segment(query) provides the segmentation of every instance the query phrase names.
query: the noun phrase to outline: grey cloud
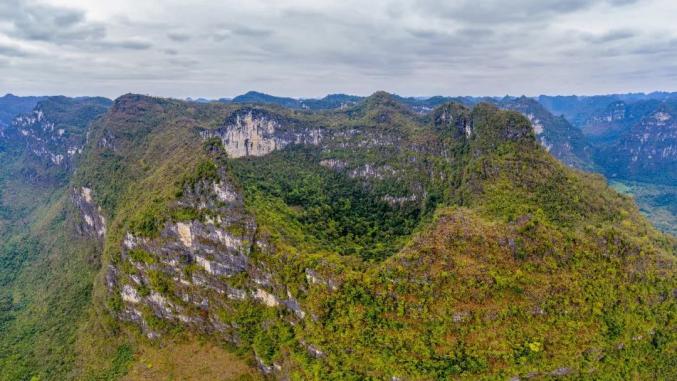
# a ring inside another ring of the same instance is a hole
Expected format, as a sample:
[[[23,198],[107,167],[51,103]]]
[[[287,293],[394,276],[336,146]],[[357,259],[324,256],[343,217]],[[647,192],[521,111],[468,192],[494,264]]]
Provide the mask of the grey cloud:
[[[269,29],[251,27],[247,26],[238,26],[231,29],[232,33],[238,35],[250,37],[267,37],[273,34],[273,31]]]
[[[462,28],[464,29],[460,29],[457,33],[460,35],[465,35],[474,37],[483,36],[491,36],[496,34],[493,30],[485,28]]]
[[[432,42],[439,42],[446,39],[458,42],[462,39],[468,40],[473,39],[476,43],[478,39],[483,39],[491,37],[496,34],[493,30],[485,28],[463,28],[450,32],[445,30],[431,29],[409,29],[407,30],[411,35],[424,40],[429,40]]]
[[[598,44],[610,42],[614,41],[623,40],[629,39],[637,36],[639,34],[635,31],[626,29],[619,29],[615,30],[612,30],[602,34],[598,35],[587,35],[583,38],[587,41]]]
[[[413,36],[421,39],[425,39],[438,38],[442,36],[443,36],[440,32],[436,30],[426,29],[409,29],[408,32]]]
[[[674,56],[677,56],[677,38],[672,38],[667,40],[659,41],[651,41],[644,44],[629,51],[633,54],[644,55],[667,54]]]
[[[218,30],[210,35],[211,39],[212,39],[217,42],[220,42],[225,40],[231,36],[232,36],[232,34],[230,30],[222,29]]]
[[[228,48],[235,59],[254,63],[263,60],[273,62],[278,66],[290,65],[314,70],[318,68],[329,67],[339,70],[351,70],[373,77],[384,78],[411,75],[422,68],[442,64],[449,68],[496,56],[496,52],[519,42],[512,33],[505,32],[500,39],[493,30],[487,27],[463,27],[452,30],[424,24],[408,26],[390,22],[386,19],[377,22],[368,14],[350,14],[353,11],[324,13],[317,10],[293,8],[283,10],[284,22],[273,23],[280,31],[273,33],[255,33],[267,38],[249,38],[244,44],[241,38],[248,38],[251,33],[238,34],[236,27],[223,32],[213,39],[230,38]],[[270,24],[263,20],[252,20],[251,29]]]
[[[238,25],[236,26],[228,26],[226,27],[222,26],[215,29],[215,31],[210,33],[209,36],[212,40],[219,42],[235,37],[254,38],[263,39],[271,36],[274,34],[273,30],[263,28],[247,26]]]
[[[0,5],[0,21],[4,21],[12,27],[4,32],[9,36],[19,40],[48,42],[57,45],[67,45],[77,47],[81,49],[91,49],[98,50],[108,48],[113,48],[139,50],[149,49],[152,45],[148,42],[139,40],[113,40],[108,38],[106,27],[103,23],[89,21],[82,10],[32,2],[28,0],[3,0],[7,1]]]
[[[605,4],[613,6],[621,6],[634,3],[638,0],[514,0],[510,1],[496,0],[461,0],[455,1],[433,0],[417,0],[414,11],[424,11],[428,16],[452,19],[462,23],[485,24],[524,23],[542,23],[556,16],[572,13],[590,8],[596,5]]]
[[[28,56],[28,53],[20,48],[8,45],[2,44],[0,44],[0,56],[11,57],[24,57]]]
[[[677,86],[658,71],[659,66],[676,61],[677,45],[670,37],[677,34],[676,26],[651,20],[651,15],[669,14],[677,9],[669,0],[636,1],[624,0],[513,0],[379,0],[367,3],[356,0],[328,0],[320,6],[309,2],[238,2],[234,0],[191,3],[176,1],[152,0],[144,12],[135,12],[134,0],[121,0],[120,14],[104,15],[96,5],[87,6],[93,13],[50,5],[41,5],[48,15],[33,15],[34,9],[26,9],[29,0],[0,0],[0,38],[5,34],[10,50],[0,44],[0,58],[31,53],[18,64],[8,58],[12,78],[29,88],[39,72],[41,78],[59,78],[53,86],[91,86],[94,90],[158,92],[162,95],[227,96],[244,87],[293,96],[310,96],[327,91],[370,93],[378,89],[423,94],[428,92],[489,95],[566,89],[570,92],[589,91],[616,83],[632,83],[624,80],[623,70],[645,70],[643,86]],[[598,24],[595,17],[609,11],[615,17],[603,17]],[[664,82],[649,82],[652,73]],[[632,19],[635,14],[642,14],[645,20]],[[105,22],[92,22],[93,14]],[[44,3],[57,0],[36,0]]]
[[[105,37],[105,27],[101,24],[87,21],[83,11],[69,8],[34,3],[22,0],[7,0],[0,8],[0,19],[12,25],[12,29],[8,31],[10,35],[22,39],[44,41],[56,43],[63,43],[90,40],[97,40]]]
[[[168,33],[167,36],[170,40],[177,42],[184,42],[190,40],[192,37],[188,34],[184,33],[172,32],[173,33]]]
[[[609,3],[615,6],[623,6],[637,3],[640,1],[638,0],[609,0]]]
[[[168,60],[171,64],[182,67],[186,68],[195,66],[200,62],[196,60],[188,58],[173,58]]]
[[[557,15],[577,11],[591,6],[595,0],[572,0],[568,1],[554,0],[516,0],[509,2],[498,0],[481,1],[462,0],[454,2],[449,2],[434,0],[418,0],[419,9],[425,10],[431,16],[437,15],[442,17],[456,20],[466,23],[491,24],[502,23],[529,22],[541,22],[545,19]]]
[[[136,50],[145,50],[149,49],[153,46],[150,42],[139,40],[125,40],[121,41],[105,41],[98,44],[103,47],[118,48]]]

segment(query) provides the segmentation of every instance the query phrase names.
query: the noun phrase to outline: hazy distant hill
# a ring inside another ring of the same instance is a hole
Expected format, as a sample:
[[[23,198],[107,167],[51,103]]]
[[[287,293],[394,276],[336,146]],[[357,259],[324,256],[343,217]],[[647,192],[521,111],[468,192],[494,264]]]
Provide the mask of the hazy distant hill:
[[[353,106],[363,98],[361,97],[342,94],[336,94],[328,95],[320,99],[300,99],[285,97],[278,97],[254,91],[250,91],[245,94],[234,97],[232,100],[225,100],[221,103],[239,103],[262,104],[273,104],[288,108],[297,109],[319,110],[326,109],[338,109]]]
[[[629,103],[619,100],[609,104],[602,110],[595,111],[581,124],[581,129],[591,143],[600,146],[606,146],[618,143],[618,139],[650,113],[658,107],[661,101],[657,100],[645,100]]]
[[[0,97],[0,126],[6,126],[10,124],[13,118],[17,115],[31,111],[38,101],[39,101],[45,97],[19,97],[11,94],[7,94],[4,96]]]
[[[612,103],[621,101],[625,103],[632,103],[650,100],[656,100],[660,101],[677,98],[677,93],[663,92],[653,92],[648,94],[640,93],[614,94],[609,95],[579,96],[574,95],[568,96],[552,96],[542,95],[538,97],[538,101],[551,112],[556,115],[564,115],[566,119],[576,127],[582,128],[588,120],[597,113],[601,112],[609,107]]]
[[[677,185],[677,101],[673,102],[668,101],[657,104],[635,124],[624,131],[614,144],[607,146],[598,153],[598,161],[603,167],[608,176],[621,179],[645,181],[670,185]]]

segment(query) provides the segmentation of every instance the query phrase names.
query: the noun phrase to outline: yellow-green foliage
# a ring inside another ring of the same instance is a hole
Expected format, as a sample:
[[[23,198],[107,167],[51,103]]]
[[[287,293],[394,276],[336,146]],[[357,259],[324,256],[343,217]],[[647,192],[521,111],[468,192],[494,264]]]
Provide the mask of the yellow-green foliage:
[[[297,364],[291,371],[291,379],[387,379],[393,376],[416,379],[483,378],[504,379],[536,372],[543,374],[559,371],[596,379],[673,378],[674,372],[674,299],[669,296],[677,285],[674,275],[675,239],[656,232],[640,215],[632,201],[611,191],[601,177],[572,171],[554,160],[535,144],[527,121],[514,113],[500,113],[486,105],[474,112],[486,114],[474,137],[470,137],[461,183],[441,201],[433,222],[420,221],[414,238],[402,250],[371,264],[355,263],[332,253],[348,254],[339,243],[313,246],[319,236],[299,216],[328,194],[315,184],[323,168],[302,175],[315,158],[285,161],[281,154],[232,164],[246,192],[253,192],[250,207],[263,228],[271,232],[281,253],[294,253],[278,260],[275,273],[287,273],[285,284],[292,288],[308,286],[292,273],[307,266],[314,268],[330,265],[326,276],[342,284],[339,290],[331,292],[325,287],[311,286],[304,306],[319,318],[294,329],[298,341],[313,343],[326,354],[321,360],[312,359],[305,348],[289,344],[295,341],[270,333],[270,323],[252,347],[268,361]],[[357,218],[360,211],[352,211],[348,218]]]
[[[323,317],[322,325],[310,328],[314,342],[331,354],[325,362],[332,364],[321,379],[333,377],[340,368],[344,377],[359,378],[361,374],[371,374],[378,379],[391,375],[420,375],[440,379],[453,376],[471,379],[493,376],[500,379],[537,371],[548,372],[565,366],[582,375],[595,369],[594,378],[649,378],[674,375],[670,359],[675,356],[674,336],[669,327],[673,324],[674,300],[665,298],[675,286],[675,279],[670,277],[673,249],[659,246],[635,247],[628,236],[618,237],[632,252],[607,251],[606,243],[599,238],[600,231],[563,236],[556,228],[548,227],[526,234],[522,230],[528,223],[491,222],[470,209],[440,209],[431,229],[421,234],[403,251],[344,285],[341,292],[323,298],[311,294],[307,300],[323,300],[320,308],[331,312]],[[524,257],[516,246],[521,241],[555,241],[545,252],[537,248]],[[605,353],[606,361],[599,361],[590,353]],[[351,348],[348,354],[341,348]]]

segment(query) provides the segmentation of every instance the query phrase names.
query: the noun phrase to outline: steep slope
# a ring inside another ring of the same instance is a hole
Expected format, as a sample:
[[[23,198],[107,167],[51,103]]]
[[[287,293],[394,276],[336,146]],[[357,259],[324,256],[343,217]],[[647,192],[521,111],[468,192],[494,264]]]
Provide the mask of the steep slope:
[[[364,98],[362,97],[343,94],[331,94],[319,99],[304,99],[300,100],[301,108],[311,109],[311,110],[334,109],[344,109],[355,105]]]
[[[623,179],[645,181],[669,185],[677,184],[677,103],[664,102],[623,135],[616,144],[608,147],[601,151],[597,159],[609,177]]]
[[[533,99],[522,96],[518,98],[506,97],[496,103],[501,108],[519,112],[524,115],[531,121],[538,140],[543,147],[555,157],[570,167],[587,170],[596,170],[593,160],[594,149],[587,142],[580,130],[574,127],[563,117],[555,117],[539,103]]]
[[[584,134],[591,143],[600,146],[606,146],[615,144],[621,136],[625,134],[632,127],[637,124],[659,106],[661,102],[657,100],[649,100],[632,103],[627,103],[623,101],[617,101],[610,104],[603,110],[598,111],[592,114],[583,124],[581,128]]]
[[[9,127],[0,130],[0,134],[4,139],[4,148],[13,154],[24,155],[23,159],[18,162],[25,167],[24,172],[33,170],[37,177],[43,176],[42,172],[50,172],[44,176],[54,177],[65,174],[71,169],[81,153],[85,142],[87,127],[92,120],[106,112],[112,102],[106,98],[82,98],[50,97],[38,103],[31,113],[16,116]],[[33,168],[27,165],[34,162]]]
[[[479,379],[567,375],[611,379],[674,378],[675,337],[673,332],[675,239],[657,233],[640,215],[632,201],[611,191],[601,177],[568,170],[537,144],[532,123],[522,115],[482,103],[471,109],[458,104],[445,104],[422,118],[387,93],[377,93],[351,109],[318,113],[301,112],[270,106],[199,104],[130,95],[119,98],[105,118],[94,124],[74,186],[85,187],[95,211],[99,205],[107,223],[102,270],[94,291],[96,304],[78,342],[83,376],[114,367],[117,348],[169,342],[182,335],[203,335],[217,343],[228,342],[272,377],[296,379]],[[93,209],[80,207],[84,222]]]
[[[58,97],[44,99],[37,104],[32,112],[18,117],[0,134],[0,188],[2,192],[0,222],[0,325],[0,380],[27,380],[34,376],[43,379],[62,379],[67,375],[75,360],[73,342],[76,335],[76,323],[82,321],[83,313],[90,300],[91,285],[99,263],[96,234],[92,238],[87,232],[92,231],[91,226],[81,222],[80,215],[76,213],[67,184],[85,140],[87,123],[105,112],[110,101],[102,99],[74,99]]]
[[[596,113],[606,109],[608,105],[614,102],[620,101],[617,96],[612,95],[594,96],[551,96],[542,95],[538,97],[538,102],[555,115],[562,115],[573,125],[579,128],[584,125],[587,120]]]
[[[675,165],[670,159],[670,150],[674,143],[668,130],[654,121],[652,116],[674,105],[675,93],[657,93],[643,94],[622,94],[606,96],[580,97],[539,97],[539,101],[554,112],[562,112],[575,125],[581,129],[587,140],[595,149],[594,159],[599,171],[616,181],[617,188],[633,195],[645,215],[664,231],[673,232],[672,223],[677,217],[673,210],[677,207],[671,187],[677,184],[673,174]]]
[[[484,98],[468,97],[448,97],[444,96],[422,97],[419,98],[415,97],[408,97],[394,96],[398,101],[409,106],[416,112],[420,114],[425,114],[430,112],[437,107],[447,103],[457,103],[469,106],[476,104],[485,99]]]
[[[35,97],[31,96],[27,97],[21,97],[11,94],[7,94],[4,96],[0,97],[0,127],[5,127],[10,125],[13,118],[17,115],[30,112],[40,99],[41,101],[45,97]]]
[[[493,103],[504,109],[520,112],[532,120],[540,143],[557,158],[571,167],[587,170],[594,170],[598,169],[593,162],[593,149],[586,141],[579,129],[573,127],[562,117],[555,117],[536,101],[525,97],[516,98],[512,97],[499,98],[449,97],[437,96],[428,98],[404,97],[396,95],[389,95],[391,101],[407,108],[419,115],[428,115],[437,107],[444,104],[453,102],[469,106],[482,102]],[[233,103],[258,104],[270,104],[294,109],[323,110],[339,109],[344,110],[349,107],[368,102],[370,98],[342,95],[330,95],[321,99],[298,99],[276,97],[256,92],[249,92],[233,99]]]

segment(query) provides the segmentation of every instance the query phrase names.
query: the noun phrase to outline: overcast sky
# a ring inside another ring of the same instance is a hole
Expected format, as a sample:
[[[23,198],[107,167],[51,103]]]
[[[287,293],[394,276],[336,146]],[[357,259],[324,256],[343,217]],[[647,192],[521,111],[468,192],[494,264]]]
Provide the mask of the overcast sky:
[[[366,95],[380,89],[405,95],[489,95],[586,94],[658,90],[677,91],[677,1],[673,0],[409,0],[328,0],[249,0],[245,1],[171,0],[0,0],[0,93],[116,96],[129,92],[178,97],[228,97],[251,90],[296,97],[313,97],[339,92]]]

